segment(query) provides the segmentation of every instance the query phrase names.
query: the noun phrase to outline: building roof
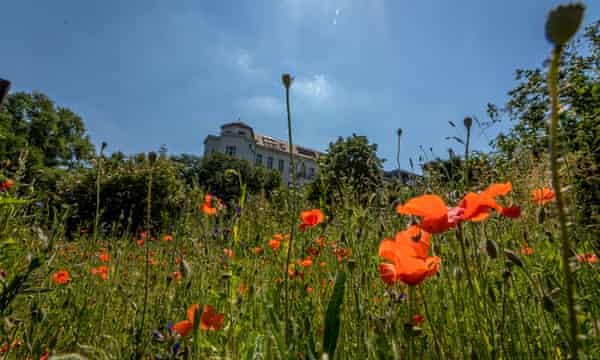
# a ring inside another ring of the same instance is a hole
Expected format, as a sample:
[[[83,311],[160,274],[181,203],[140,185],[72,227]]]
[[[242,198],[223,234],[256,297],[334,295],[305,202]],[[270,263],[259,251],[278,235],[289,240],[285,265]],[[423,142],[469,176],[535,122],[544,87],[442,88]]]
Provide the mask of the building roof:
[[[284,152],[289,153],[289,143],[285,141],[281,140],[265,135],[255,134],[254,137],[257,145],[274,151]],[[320,155],[324,154],[322,152],[304,147],[296,145],[294,147],[294,154],[313,159],[317,159]]]

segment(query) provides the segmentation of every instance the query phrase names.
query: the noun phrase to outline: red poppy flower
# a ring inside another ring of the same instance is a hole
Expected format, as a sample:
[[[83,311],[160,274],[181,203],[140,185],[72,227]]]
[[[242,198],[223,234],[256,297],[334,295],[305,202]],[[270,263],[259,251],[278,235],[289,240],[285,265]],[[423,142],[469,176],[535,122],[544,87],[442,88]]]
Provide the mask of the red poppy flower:
[[[585,254],[580,254],[576,256],[578,262],[583,263],[594,264],[598,262],[598,260],[599,260],[597,255],[592,253],[583,253]]]
[[[304,267],[310,267],[313,263],[312,257],[310,256],[306,258],[300,261],[299,260],[299,265],[303,266]]]
[[[413,325],[417,326],[418,325],[426,321],[424,316],[419,314],[415,314],[414,316],[413,314],[412,321]]]
[[[380,265],[380,274],[384,282],[389,285],[399,280],[409,285],[416,285],[420,283],[428,277],[435,275],[439,270],[440,257],[434,256],[432,257],[427,255],[430,245],[429,239],[431,234],[422,231],[418,233],[412,227],[405,231],[397,233],[395,239],[384,239],[380,245],[378,255],[393,263]]]
[[[310,210],[301,212],[300,216],[302,221],[302,223],[300,226],[303,231],[307,227],[313,227],[323,222],[324,220],[324,215],[321,210],[317,209],[314,209]]]
[[[8,180],[0,181],[0,192],[7,190],[8,190],[14,186],[14,181],[7,179]]]
[[[281,242],[279,240],[271,239],[268,243],[272,250],[278,250],[280,248],[281,244]]]
[[[545,187],[538,189],[534,189],[531,194],[533,202],[539,205],[545,205],[546,203],[554,201],[556,196],[555,192],[550,188]]]
[[[441,233],[446,231],[456,224],[450,222],[448,216],[448,209],[444,201],[438,195],[422,195],[411,199],[404,204],[397,207],[396,210],[398,214],[407,215],[413,215],[423,218],[417,226],[425,231],[429,233]]]
[[[524,247],[520,249],[520,253],[526,255],[532,255],[534,251],[533,248],[532,248],[528,246],[524,246]]]
[[[65,270],[61,270],[56,272],[52,275],[52,281],[56,284],[60,284],[60,285],[68,283],[71,279],[69,272]]]
[[[92,268],[91,271],[92,275],[98,276],[102,278],[102,280],[106,281],[108,276],[108,270],[107,266],[103,265],[100,266],[96,268]]]
[[[227,257],[232,258],[234,257],[234,253],[233,250],[226,248],[224,248],[223,251],[225,256],[229,256]]]
[[[143,246],[144,242],[145,241],[141,239],[136,241],[137,242],[137,246],[139,247]]]
[[[190,334],[193,329],[193,322],[188,320],[183,320],[176,323],[172,326],[172,330],[177,333],[183,337],[184,337]]]
[[[510,183],[498,184],[493,184],[480,193],[478,194],[471,192],[466,194],[462,201],[460,202],[459,207],[463,208],[464,212],[462,216],[462,220],[469,220],[475,222],[482,221],[488,218],[491,210],[492,209],[509,218],[516,218],[520,216],[520,207],[502,207],[496,202],[495,198],[499,196],[503,196],[509,193],[512,189],[512,184]]]
[[[173,239],[172,235],[166,234],[168,235],[164,235],[163,238],[163,240],[169,242],[169,241],[173,241]]]
[[[209,216],[214,216],[217,214],[217,210],[219,210],[215,207],[213,207],[213,200],[215,200],[210,194],[206,194],[208,195],[205,195],[205,199],[203,204],[199,205],[199,209],[205,214]],[[223,203],[219,200],[221,199],[216,198],[217,203]]]
[[[110,257],[109,256],[108,254],[104,253],[103,253],[98,256],[98,258],[103,262],[108,262]]]
[[[262,254],[264,250],[263,249],[262,247],[254,247],[253,249],[252,247],[252,251],[255,255],[259,255]]]

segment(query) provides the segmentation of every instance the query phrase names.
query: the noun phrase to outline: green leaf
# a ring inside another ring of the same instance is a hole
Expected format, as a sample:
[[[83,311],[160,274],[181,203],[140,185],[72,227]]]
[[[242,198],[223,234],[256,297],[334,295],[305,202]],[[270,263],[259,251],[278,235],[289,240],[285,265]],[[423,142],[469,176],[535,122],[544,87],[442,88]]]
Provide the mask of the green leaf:
[[[325,328],[323,336],[323,351],[328,354],[329,359],[333,360],[334,356],[340,329],[340,312],[343,301],[345,289],[346,274],[343,271],[338,273],[332,296],[329,302],[326,313],[325,324]]]

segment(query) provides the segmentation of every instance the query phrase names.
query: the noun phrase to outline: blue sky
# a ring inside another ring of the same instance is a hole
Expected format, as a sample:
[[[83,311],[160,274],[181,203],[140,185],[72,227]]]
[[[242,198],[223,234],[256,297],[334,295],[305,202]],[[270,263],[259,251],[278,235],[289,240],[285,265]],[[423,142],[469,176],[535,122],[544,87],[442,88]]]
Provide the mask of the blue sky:
[[[516,0],[490,1],[318,0],[156,1],[152,0],[56,1],[20,0],[0,3],[0,77],[13,81],[12,91],[40,91],[83,116],[94,144],[107,140],[110,151],[137,152],[155,150],[165,143],[171,153],[202,153],[204,136],[218,132],[219,125],[240,118],[262,133],[286,140],[287,132],[281,74],[287,71],[297,78],[291,92],[295,143],[324,151],[338,136],[365,135],[379,146],[379,156],[386,158],[385,169],[395,168],[396,128],[403,128],[401,167],[408,168],[408,157],[418,160],[420,144],[443,158],[452,144],[443,138],[462,135],[462,128],[450,128],[448,120],[460,124],[467,114],[486,120],[486,103],[504,104],[507,91],[514,87],[514,69],[540,66],[550,50],[543,31],[546,12],[560,1]],[[510,126],[509,122],[490,129],[474,131],[474,149],[483,150],[499,130]],[[585,24],[600,17],[600,3],[588,3]]]

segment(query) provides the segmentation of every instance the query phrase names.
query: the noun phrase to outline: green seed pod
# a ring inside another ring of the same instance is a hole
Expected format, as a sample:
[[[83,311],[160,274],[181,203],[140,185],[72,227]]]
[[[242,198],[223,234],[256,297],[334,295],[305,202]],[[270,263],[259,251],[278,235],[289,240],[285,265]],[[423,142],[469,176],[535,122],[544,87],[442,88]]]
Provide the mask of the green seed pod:
[[[522,268],[524,267],[524,264],[522,260],[517,254],[510,250],[505,249],[504,252],[507,259],[512,263]]]
[[[464,118],[464,125],[467,129],[471,128],[472,124],[472,118],[467,116],[467,117]]]
[[[497,258],[498,254],[498,245],[492,240],[486,240],[485,243],[485,248],[487,253],[489,257],[493,259]]]
[[[574,3],[572,4],[560,5],[549,12],[547,19],[545,29],[547,39],[556,46],[564,46],[575,34],[580,26],[584,16],[585,6],[581,3]]]

